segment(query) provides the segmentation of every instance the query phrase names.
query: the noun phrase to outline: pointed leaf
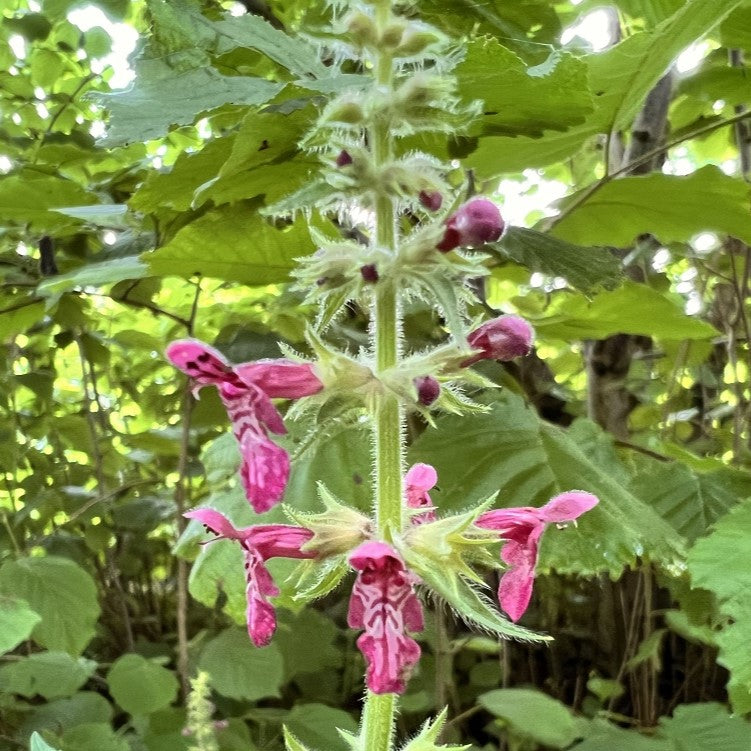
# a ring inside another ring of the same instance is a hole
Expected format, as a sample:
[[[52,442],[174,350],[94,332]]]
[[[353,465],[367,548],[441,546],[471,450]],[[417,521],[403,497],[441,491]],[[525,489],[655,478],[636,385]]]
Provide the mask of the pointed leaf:
[[[549,276],[565,278],[572,287],[587,293],[600,286],[611,289],[619,285],[623,277],[620,260],[606,247],[584,247],[571,244],[547,234],[519,227],[509,227],[499,242],[483,246],[486,252],[494,252],[526,267],[533,272],[539,272]]]

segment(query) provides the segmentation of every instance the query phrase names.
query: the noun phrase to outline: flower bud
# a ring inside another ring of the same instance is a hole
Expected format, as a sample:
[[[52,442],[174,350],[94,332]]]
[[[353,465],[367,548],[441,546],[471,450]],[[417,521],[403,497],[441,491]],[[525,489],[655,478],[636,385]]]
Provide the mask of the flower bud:
[[[332,105],[324,115],[325,122],[338,122],[355,125],[361,123],[365,117],[362,108],[358,102],[351,100],[340,100],[332,103]]]
[[[335,161],[337,167],[341,168],[345,166],[353,164],[353,159],[351,155],[346,150],[342,150],[337,157]]]
[[[431,211],[438,211],[441,207],[443,198],[440,192],[436,191],[428,191],[422,190],[418,196],[418,200],[423,207]]]
[[[430,45],[440,42],[441,38],[436,34],[432,32],[419,30],[420,31],[409,31],[402,37],[400,45],[394,51],[395,57],[411,57],[422,52]]]
[[[439,382],[433,377],[428,375],[415,378],[413,382],[417,391],[417,400],[420,405],[429,406],[439,397],[441,389]]]
[[[488,199],[481,197],[476,197],[471,199],[458,208],[445,222],[446,227],[443,238],[436,248],[442,252],[447,252],[461,246],[474,246],[498,240],[501,236],[505,227],[505,223],[496,204]]]
[[[406,27],[406,22],[398,20],[389,24],[383,31],[381,35],[380,44],[383,48],[392,49],[401,44]]]
[[[346,29],[353,42],[361,46],[374,46],[377,42],[377,29],[375,21],[370,15],[362,12],[353,12],[348,18],[346,22]]]
[[[376,264],[366,264],[361,267],[360,270],[361,275],[364,281],[368,283],[375,284],[379,279],[379,275],[377,269]]]
[[[505,361],[529,354],[534,338],[534,332],[530,324],[524,319],[518,316],[510,315],[504,315],[485,323],[469,334],[467,341],[472,348],[480,351],[460,365],[466,367],[483,359],[492,359]]]

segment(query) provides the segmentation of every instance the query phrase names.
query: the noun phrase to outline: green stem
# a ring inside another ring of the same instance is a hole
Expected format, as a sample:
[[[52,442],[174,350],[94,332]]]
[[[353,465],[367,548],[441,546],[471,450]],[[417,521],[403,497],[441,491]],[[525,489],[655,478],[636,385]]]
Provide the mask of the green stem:
[[[388,541],[401,531],[403,522],[402,481],[402,412],[398,399],[390,394],[384,394],[377,401],[373,417],[375,452],[375,511],[379,535]],[[397,289],[387,280],[383,280],[377,287],[373,309],[372,343],[375,351],[376,369],[379,373],[392,368],[398,363],[401,326]],[[363,712],[363,734],[367,751],[391,751],[397,699],[395,694],[376,695],[368,691]],[[378,195],[375,202],[375,241],[380,249],[395,253],[397,249],[396,213],[392,199],[387,195]],[[374,164],[376,169],[392,157],[392,139],[387,121],[375,119],[370,128],[370,139]],[[376,84],[380,90],[390,90],[393,82],[393,69],[391,56],[381,52],[375,66]],[[390,2],[384,0],[377,9],[377,20],[381,30],[388,23],[390,16]]]

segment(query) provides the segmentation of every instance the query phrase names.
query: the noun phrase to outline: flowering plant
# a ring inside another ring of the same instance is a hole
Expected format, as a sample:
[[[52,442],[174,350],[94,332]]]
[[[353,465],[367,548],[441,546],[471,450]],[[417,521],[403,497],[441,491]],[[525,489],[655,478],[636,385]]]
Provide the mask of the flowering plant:
[[[584,490],[563,493],[541,508],[490,509],[490,501],[453,515],[435,506],[429,493],[440,480],[433,466],[420,463],[405,471],[405,415],[413,410],[429,421],[435,411],[465,412],[484,408],[468,399],[465,386],[488,383],[470,367],[483,360],[505,361],[528,354],[535,339],[531,324],[516,315],[503,315],[472,327],[467,318],[471,279],[484,276],[482,245],[498,240],[506,227],[497,203],[479,195],[460,203],[446,178],[451,169],[426,153],[404,151],[399,138],[468,124],[477,107],[458,104],[447,64],[450,43],[437,30],[394,13],[389,2],[351,2],[327,41],[340,58],[352,58],[373,73],[370,87],[345,91],[327,105],[301,145],[322,158],[322,177],[312,192],[304,190],[267,210],[272,214],[316,207],[324,211],[356,207],[366,216],[360,243],[315,233],[319,252],[301,260],[295,274],[298,285],[321,312],[307,336],[314,362],[279,359],[232,365],[213,347],[193,339],[172,342],[166,356],[190,378],[195,390],[216,385],[241,451],[241,483],[254,512],[265,512],[283,499],[290,472],[290,456],[267,435],[285,433],[284,421],[271,399],[299,399],[298,413],[311,401],[337,411],[342,403],[366,416],[373,432],[375,496],[368,516],[320,486],[323,511],[305,514],[289,498],[284,508],[294,525],[260,524],[239,530],[216,509],[200,508],[187,513],[217,538],[238,542],[243,551],[247,588],[247,622],[251,641],[258,647],[268,644],[276,624],[271,598],[280,593],[265,564],[272,557],[305,559],[295,581],[313,580],[315,595],[322,596],[339,583],[348,570],[354,573],[347,623],[361,632],[356,642],[365,659],[367,693],[359,735],[347,738],[353,750],[390,751],[397,698],[419,664],[421,649],[414,636],[423,630],[423,592],[430,591],[449,602],[461,616],[504,638],[546,639],[517,624],[530,602],[541,537],[547,524],[571,522],[598,502]],[[402,303],[416,296],[435,304],[447,327],[446,341],[430,351],[403,356]],[[370,344],[354,357],[327,340],[327,326],[350,300],[371,311]],[[490,550],[500,540],[503,572],[498,599],[509,620],[479,594],[483,584],[477,566],[498,567]],[[427,725],[407,749],[435,750],[441,718]],[[303,745],[288,732],[288,748],[299,751]]]

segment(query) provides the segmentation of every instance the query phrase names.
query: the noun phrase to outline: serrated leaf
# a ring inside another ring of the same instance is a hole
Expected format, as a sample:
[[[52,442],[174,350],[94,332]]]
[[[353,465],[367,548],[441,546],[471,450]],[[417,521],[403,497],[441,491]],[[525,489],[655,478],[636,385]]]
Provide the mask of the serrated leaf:
[[[728,469],[707,473],[700,473],[678,463],[671,463],[651,468],[635,479],[632,488],[637,495],[647,501],[686,538],[691,541],[706,533],[709,527],[742,499],[751,496],[751,479],[746,474]]]
[[[545,130],[562,130],[569,126],[582,123],[592,109],[592,97],[589,91],[586,64],[569,53],[555,51],[540,65],[528,67],[521,58],[492,38],[485,37],[469,42],[465,59],[457,66],[455,73],[458,78],[458,89],[465,101],[481,100],[483,104],[483,115],[472,129],[488,134],[511,134],[540,135]],[[503,75],[488,75],[490,70],[503,70]]]
[[[751,654],[748,649],[751,635],[751,570],[747,564],[751,551],[751,500],[745,500],[718,521],[710,535],[698,540],[689,552],[687,563],[693,587],[701,587],[715,593],[720,601],[720,612],[730,620],[716,635],[716,641],[720,649],[718,662],[728,668],[731,674],[728,690],[732,705],[737,713],[751,712]]]
[[[533,632],[508,620],[500,614],[497,606],[492,605],[462,578],[451,572],[420,566],[406,553],[408,562],[426,584],[450,604],[458,616],[502,638],[530,641],[548,641],[550,637]]]
[[[73,695],[91,676],[96,668],[96,662],[80,657],[76,659],[64,652],[43,652],[27,656],[17,661],[0,667],[0,683],[6,691],[28,697],[38,695],[48,699],[53,699]]]
[[[656,174],[627,177],[608,183],[557,223],[552,231],[555,236],[575,244],[586,245],[606,244],[627,247],[641,234],[650,233],[664,243],[689,241],[697,234],[708,231],[731,235],[751,244],[751,215],[748,210],[751,190],[743,180],[726,175],[716,166],[706,166],[687,176]],[[576,201],[576,193],[570,200]]]
[[[668,69],[680,52],[692,43],[703,37],[740,5],[745,0],[727,0],[719,5],[716,0],[688,0],[671,16],[655,28],[653,32],[644,34],[635,34],[596,61],[604,75],[606,68],[610,76],[619,75],[624,83],[617,88],[617,97],[612,100],[613,108],[609,114],[610,130],[617,130],[628,127],[649,92]],[[593,83],[595,92],[598,86]]]
[[[34,628],[41,621],[41,616],[33,610],[25,600],[9,595],[0,594],[0,654],[10,651],[23,641],[29,638]]]
[[[593,463],[564,431],[540,420],[521,398],[508,392],[495,395],[488,412],[460,417],[448,416],[437,419],[437,429],[428,428],[412,446],[410,460],[431,463],[438,471],[438,490],[431,492],[435,505],[442,510],[465,508],[498,492],[501,507],[540,506],[560,492],[579,489],[594,493],[600,500],[599,505],[564,530],[548,529],[542,541],[542,568],[583,575],[606,571],[616,574],[625,566],[633,566],[640,555],[672,565],[683,556],[683,541],[674,529],[643,502],[625,489],[612,475],[608,467]]]
[[[149,140],[165,136],[172,125],[187,125],[193,123],[198,115],[226,104],[259,105],[269,101],[283,89],[284,85],[263,79],[243,76],[224,76],[211,67],[201,67],[186,71],[175,71],[160,60],[142,61],[134,85],[122,92],[98,95],[97,101],[110,112],[109,131],[103,142],[108,147]],[[69,201],[62,205],[74,203]]]
[[[563,277],[574,288],[584,292],[589,292],[600,286],[610,290],[622,282],[623,274],[620,261],[607,247],[585,247],[571,244],[550,235],[528,229],[517,227],[510,227],[498,242],[483,246],[486,252],[494,252],[526,267],[532,271],[556,277]]]
[[[660,717],[659,735],[675,744],[676,751],[747,751],[751,746],[751,724],[746,720],[736,715],[730,715],[723,705],[713,702],[681,705],[675,709],[672,717]]]
[[[351,714],[341,709],[331,707],[318,703],[297,703],[285,717],[284,724],[299,741],[312,749],[321,749],[325,751],[345,751],[347,746],[336,730],[356,732],[357,725]]]
[[[330,71],[321,61],[317,50],[304,39],[297,35],[293,37],[274,27],[259,15],[249,13],[239,17],[229,18],[213,23],[212,27],[218,34],[217,53],[222,54],[240,47],[255,49],[284,67],[296,76],[322,78],[330,77]]]

